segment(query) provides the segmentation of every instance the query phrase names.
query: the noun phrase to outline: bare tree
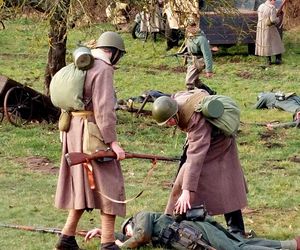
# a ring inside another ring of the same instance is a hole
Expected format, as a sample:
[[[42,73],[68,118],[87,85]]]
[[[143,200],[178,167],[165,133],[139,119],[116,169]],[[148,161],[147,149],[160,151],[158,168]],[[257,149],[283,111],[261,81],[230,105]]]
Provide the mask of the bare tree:
[[[48,35],[49,43],[48,58],[47,65],[45,71],[45,94],[49,96],[49,88],[51,80],[55,73],[59,70],[66,65],[65,57],[66,57],[67,30],[68,13],[70,8],[70,0],[63,0],[58,2],[54,9],[52,14],[50,17],[50,26]]]

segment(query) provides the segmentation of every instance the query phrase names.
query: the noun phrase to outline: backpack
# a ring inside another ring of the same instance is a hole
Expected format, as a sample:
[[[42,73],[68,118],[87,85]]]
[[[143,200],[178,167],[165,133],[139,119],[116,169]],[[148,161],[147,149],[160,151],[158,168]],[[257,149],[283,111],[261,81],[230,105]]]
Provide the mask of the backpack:
[[[72,63],[60,69],[53,77],[50,83],[50,97],[53,105],[67,111],[84,110],[84,104],[82,100],[83,96],[83,90],[86,74],[86,70],[81,70],[76,67],[74,63]]]
[[[235,101],[231,98],[227,96],[219,95],[212,95],[208,96],[205,96],[202,100],[196,107],[195,112],[202,112],[206,119],[208,121],[216,127],[220,129],[226,136],[230,136],[235,134],[239,128],[240,122],[240,110]],[[209,115],[210,113],[215,115]]]
[[[94,59],[89,48],[81,46],[76,49],[73,53],[74,62],[60,69],[53,77],[50,83],[50,97],[52,102],[55,106],[60,108],[66,111],[84,110],[85,106],[83,102],[83,91],[87,70],[91,68],[93,64]]]

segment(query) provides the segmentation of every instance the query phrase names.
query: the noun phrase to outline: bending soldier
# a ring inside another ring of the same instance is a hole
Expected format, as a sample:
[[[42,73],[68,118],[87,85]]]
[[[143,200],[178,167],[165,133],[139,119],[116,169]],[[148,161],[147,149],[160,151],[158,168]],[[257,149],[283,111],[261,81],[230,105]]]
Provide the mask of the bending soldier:
[[[152,111],[153,117],[159,125],[177,126],[183,131],[187,133],[187,141],[186,160],[179,171],[170,195],[165,214],[172,214],[174,210],[179,213],[185,212],[188,208],[204,204],[210,215],[217,215],[224,214],[229,232],[244,234],[244,224],[241,209],[247,206],[246,190],[247,190],[244,176],[238,156],[236,141],[234,136],[226,136],[221,130],[214,126],[205,118],[201,112],[195,112],[195,106],[202,99],[209,94],[203,89],[196,89],[193,91],[187,91],[179,92],[172,97],[160,97],[155,100]]]
[[[155,246],[167,247],[168,248],[180,250],[193,249],[211,249],[226,250],[230,249],[261,250],[282,249],[291,250],[300,250],[300,238],[284,241],[255,238],[246,239],[230,233],[213,219],[212,217],[206,215],[200,218],[189,218],[193,220],[184,220],[177,223],[172,216],[156,212],[148,212],[142,211],[124,221],[121,228],[123,234],[119,234],[120,239],[116,240],[116,244],[120,247],[125,248],[136,248],[151,243]],[[101,235],[101,229],[96,228],[88,232],[85,239],[88,240],[99,234]],[[195,222],[194,219],[200,219]]]

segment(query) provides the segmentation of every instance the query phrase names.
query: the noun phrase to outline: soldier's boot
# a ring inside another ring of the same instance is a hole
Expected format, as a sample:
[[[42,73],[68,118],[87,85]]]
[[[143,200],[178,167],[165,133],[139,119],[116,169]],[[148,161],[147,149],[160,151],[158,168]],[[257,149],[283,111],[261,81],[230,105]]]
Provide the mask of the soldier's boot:
[[[55,247],[56,247],[56,250],[81,250],[78,245],[76,241],[75,236],[73,236],[61,235]]]
[[[152,38],[154,42],[157,42],[157,33],[159,32],[153,32],[152,34]]]
[[[203,83],[204,82],[200,79],[199,78],[196,82],[195,80],[195,87],[199,89],[203,89],[207,91],[210,95],[215,95],[218,93],[210,88],[210,87]]]
[[[114,242],[110,242],[108,243],[101,243],[100,248],[99,250],[120,250],[120,249]]]
[[[280,65],[282,62],[282,56],[283,55],[279,54],[275,56],[275,63],[276,65]]]
[[[224,215],[226,222],[227,226],[227,230],[231,233],[238,234],[242,236],[245,236],[245,230],[243,218],[241,210],[236,210],[238,211],[235,211],[225,214]]]

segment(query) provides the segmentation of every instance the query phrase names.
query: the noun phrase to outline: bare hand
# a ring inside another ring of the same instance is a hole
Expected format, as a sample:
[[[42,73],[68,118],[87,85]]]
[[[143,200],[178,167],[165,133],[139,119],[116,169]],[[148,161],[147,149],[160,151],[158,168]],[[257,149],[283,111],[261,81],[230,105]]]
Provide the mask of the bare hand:
[[[116,241],[115,239],[115,244],[120,247],[122,247],[124,243],[117,239]]]
[[[175,213],[180,213],[178,214],[186,213],[187,209],[189,209],[191,208],[190,201],[190,191],[188,190],[183,190],[181,195],[178,199],[175,205]]]
[[[111,149],[115,152],[117,156],[117,160],[121,160],[125,159],[125,151],[119,146],[118,142],[114,141],[115,142],[112,142],[110,146],[111,146]]]
[[[93,229],[87,232],[87,233],[84,240],[87,241],[88,241],[93,238],[96,237],[100,237],[101,235],[101,229],[97,228],[96,228],[94,229]]]

